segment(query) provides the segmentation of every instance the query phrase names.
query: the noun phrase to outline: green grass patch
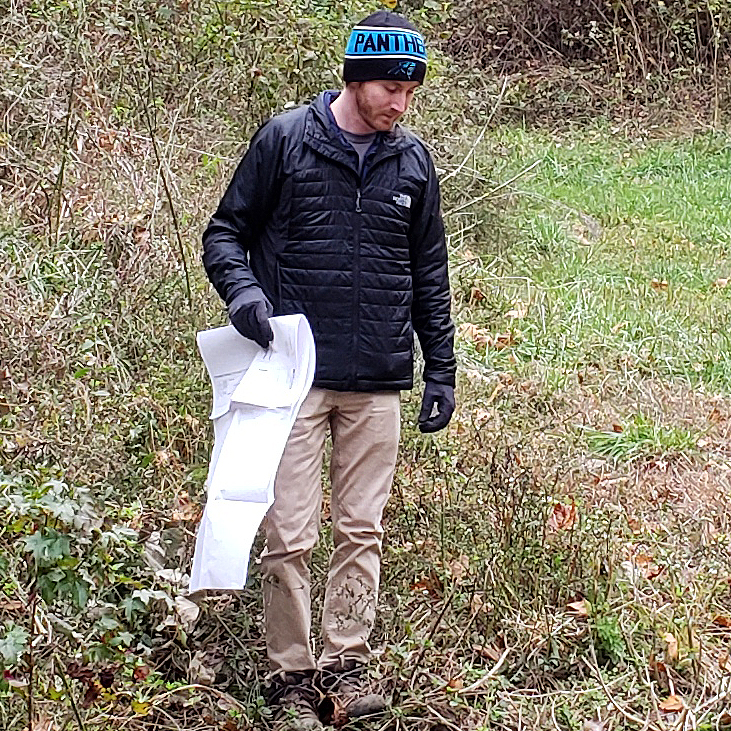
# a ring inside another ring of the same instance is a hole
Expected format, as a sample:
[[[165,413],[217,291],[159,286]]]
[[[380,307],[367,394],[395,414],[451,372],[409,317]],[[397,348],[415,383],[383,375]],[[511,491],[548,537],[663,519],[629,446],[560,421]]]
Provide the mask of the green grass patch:
[[[617,460],[632,461],[643,458],[664,457],[692,452],[696,449],[699,436],[691,430],[677,427],[666,427],[655,422],[643,414],[636,414],[625,426],[617,425],[616,430],[604,431],[589,429],[584,432],[588,448],[594,453]]]
[[[624,371],[627,367],[656,375],[709,384],[727,393],[731,387],[731,351],[728,333],[731,320],[731,291],[727,286],[731,271],[731,147],[727,133],[712,132],[679,138],[631,138],[597,122],[594,128],[569,130],[552,135],[542,130],[498,129],[486,144],[481,159],[492,182],[516,178],[511,185],[488,198],[491,233],[479,226],[485,201],[473,205],[478,226],[457,242],[472,254],[477,248],[480,264],[460,273],[463,296],[477,286],[485,296],[469,313],[476,323],[494,331],[514,333],[514,347],[500,350],[487,348],[485,363],[496,368],[514,367],[527,375],[539,374],[548,382],[563,384],[566,376],[600,363],[603,370]],[[515,317],[515,302],[524,303],[522,316]],[[536,162],[528,173],[519,173]]]

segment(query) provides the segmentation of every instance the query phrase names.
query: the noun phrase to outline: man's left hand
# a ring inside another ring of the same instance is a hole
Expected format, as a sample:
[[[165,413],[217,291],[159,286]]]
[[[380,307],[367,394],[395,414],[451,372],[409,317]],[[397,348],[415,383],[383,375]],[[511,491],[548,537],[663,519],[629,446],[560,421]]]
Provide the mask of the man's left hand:
[[[448,424],[455,409],[454,387],[433,382],[426,381],[420,414],[418,420],[418,425],[421,432],[426,433],[431,433],[441,430]]]

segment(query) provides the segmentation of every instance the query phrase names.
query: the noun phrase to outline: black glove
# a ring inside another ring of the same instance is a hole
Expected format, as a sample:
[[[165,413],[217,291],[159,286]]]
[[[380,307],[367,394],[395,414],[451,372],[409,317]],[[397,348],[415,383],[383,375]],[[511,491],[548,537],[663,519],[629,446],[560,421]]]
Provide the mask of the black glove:
[[[242,336],[254,341],[263,348],[267,348],[273,339],[273,332],[267,319],[273,314],[273,308],[260,288],[254,286],[250,286],[238,293],[228,306],[229,317],[233,325]]]
[[[421,409],[418,419],[418,425],[421,432],[430,433],[443,429],[449,422],[455,408],[454,388],[448,385],[427,381],[425,386]],[[436,405],[436,415],[432,414]]]

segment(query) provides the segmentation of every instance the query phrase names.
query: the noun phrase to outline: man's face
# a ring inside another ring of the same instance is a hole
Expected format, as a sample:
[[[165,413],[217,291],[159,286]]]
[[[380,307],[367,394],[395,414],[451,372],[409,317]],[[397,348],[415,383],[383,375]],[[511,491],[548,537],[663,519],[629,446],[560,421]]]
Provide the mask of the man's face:
[[[416,88],[420,84],[416,82],[392,81],[369,81],[356,83],[355,96],[358,113],[365,124],[375,131],[389,131],[408,108]]]

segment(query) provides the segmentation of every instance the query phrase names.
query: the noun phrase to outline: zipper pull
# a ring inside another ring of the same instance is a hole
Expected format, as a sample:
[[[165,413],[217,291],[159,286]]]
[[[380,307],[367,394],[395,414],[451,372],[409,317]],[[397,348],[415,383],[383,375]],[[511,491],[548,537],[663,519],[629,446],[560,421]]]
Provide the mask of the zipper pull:
[[[359,187],[357,190],[356,201],[355,210],[360,213],[362,211],[361,206],[361,191]]]

